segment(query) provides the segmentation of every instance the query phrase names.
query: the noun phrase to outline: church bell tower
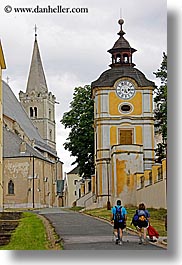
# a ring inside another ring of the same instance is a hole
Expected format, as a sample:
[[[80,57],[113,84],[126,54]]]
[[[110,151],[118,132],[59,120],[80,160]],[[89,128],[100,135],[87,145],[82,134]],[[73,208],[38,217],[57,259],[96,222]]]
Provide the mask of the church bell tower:
[[[132,48],[129,43],[124,37],[125,33],[123,30],[124,19],[120,19],[118,22],[120,26],[119,37],[112,48],[108,51],[111,55],[112,61],[110,65],[110,69],[103,72],[97,80],[92,83],[92,96],[94,100],[94,105],[95,151],[95,183],[97,200],[102,206],[111,201],[115,202],[117,198],[124,199],[125,204],[128,203],[135,205],[136,200],[135,196],[136,186],[135,174],[144,172],[144,170],[150,170],[154,162],[154,127],[153,104],[153,97],[154,83],[146,78],[144,74],[136,68],[133,62],[133,55],[136,49]]]
[[[38,130],[39,133],[48,145],[54,149],[56,149],[55,130],[55,103],[56,97],[50,92],[48,92],[48,89],[45,76],[40,54],[38,44],[36,30],[35,26],[35,39],[34,43],[33,52],[27,84],[26,93],[20,91],[19,96],[20,101],[25,110],[35,126]]]

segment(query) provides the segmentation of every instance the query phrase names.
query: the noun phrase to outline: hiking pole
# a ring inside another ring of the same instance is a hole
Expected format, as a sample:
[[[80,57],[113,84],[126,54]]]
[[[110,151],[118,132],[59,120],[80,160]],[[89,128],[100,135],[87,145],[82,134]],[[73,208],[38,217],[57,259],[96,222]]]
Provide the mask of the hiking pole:
[[[114,227],[111,223],[112,231],[112,242],[116,241],[115,240]]]
[[[126,242],[129,242],[128,236],[129,234],[127,227],[123,230],[125,230],[126,236]]]

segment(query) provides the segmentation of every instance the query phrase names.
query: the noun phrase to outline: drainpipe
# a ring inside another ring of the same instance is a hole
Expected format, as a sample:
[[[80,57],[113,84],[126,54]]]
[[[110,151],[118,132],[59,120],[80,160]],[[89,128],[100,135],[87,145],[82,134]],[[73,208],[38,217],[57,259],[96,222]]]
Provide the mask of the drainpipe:
[[[34,167],[35,169],[34,160],[34,155],[33,157],[33,195],[32,200],[33,204],[33,208],[35,208],[35,199],[34,192],[35,188],[34,177]]]

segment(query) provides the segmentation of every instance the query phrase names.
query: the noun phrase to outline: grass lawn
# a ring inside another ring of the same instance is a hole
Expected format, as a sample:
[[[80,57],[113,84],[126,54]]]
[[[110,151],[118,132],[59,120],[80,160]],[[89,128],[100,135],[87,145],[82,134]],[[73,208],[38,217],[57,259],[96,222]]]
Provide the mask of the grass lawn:
[[[10,242],[8,245],[2,246],[1,245],[0,250],[48,250],[48,242],[46,238],[46,231],[41,219],[38,218],[35,214],[25,212],[27,213],[23,213],[23,217],[20,221],[19,225],[16,229],[12,234]]]
[[[165,230],[165,217],[167,213],[167,210],[165,209],[158,209],[148,208],[148,210],[150,214],[150,222],[153,227],[158,231],[160,237],[161,236],[167,236],[167,232]],[[111,217],[111,210],[107,210],[106,208],[100,208],[96,209],[83,211],[86,213],[97,217],[106,219],[110,221]],[[131,223],[132,218],[136,210],[136,207],[126,207],[127,211],[127,227],[133,228],[135,231],[135,228]]]

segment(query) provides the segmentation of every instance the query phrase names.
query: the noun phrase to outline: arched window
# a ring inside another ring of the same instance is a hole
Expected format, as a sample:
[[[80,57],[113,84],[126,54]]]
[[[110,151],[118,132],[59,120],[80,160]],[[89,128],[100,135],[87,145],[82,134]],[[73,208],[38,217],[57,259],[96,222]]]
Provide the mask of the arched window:
[[[123,62],[125,63],[129,63],[129,58],[128,54],[123,54]]]
[[[50,140],[52,140],[52,130],[50,128],[49,135]]]
[[[116,63],[120,63],[121,61],[121,56],[122,55],[118,54],[116,56]]]
[[[34,107],[34,114],[36,118],[37,116],[37,107]]]
[[[49,109],[49,118],[51,121],[51,109]]]
[[[30,117],[33,117],[33,109],[34,108],[30,107]]]
[[[8,194],[14,194],[14,184],[12,180],[10,180],[8,184]]]

